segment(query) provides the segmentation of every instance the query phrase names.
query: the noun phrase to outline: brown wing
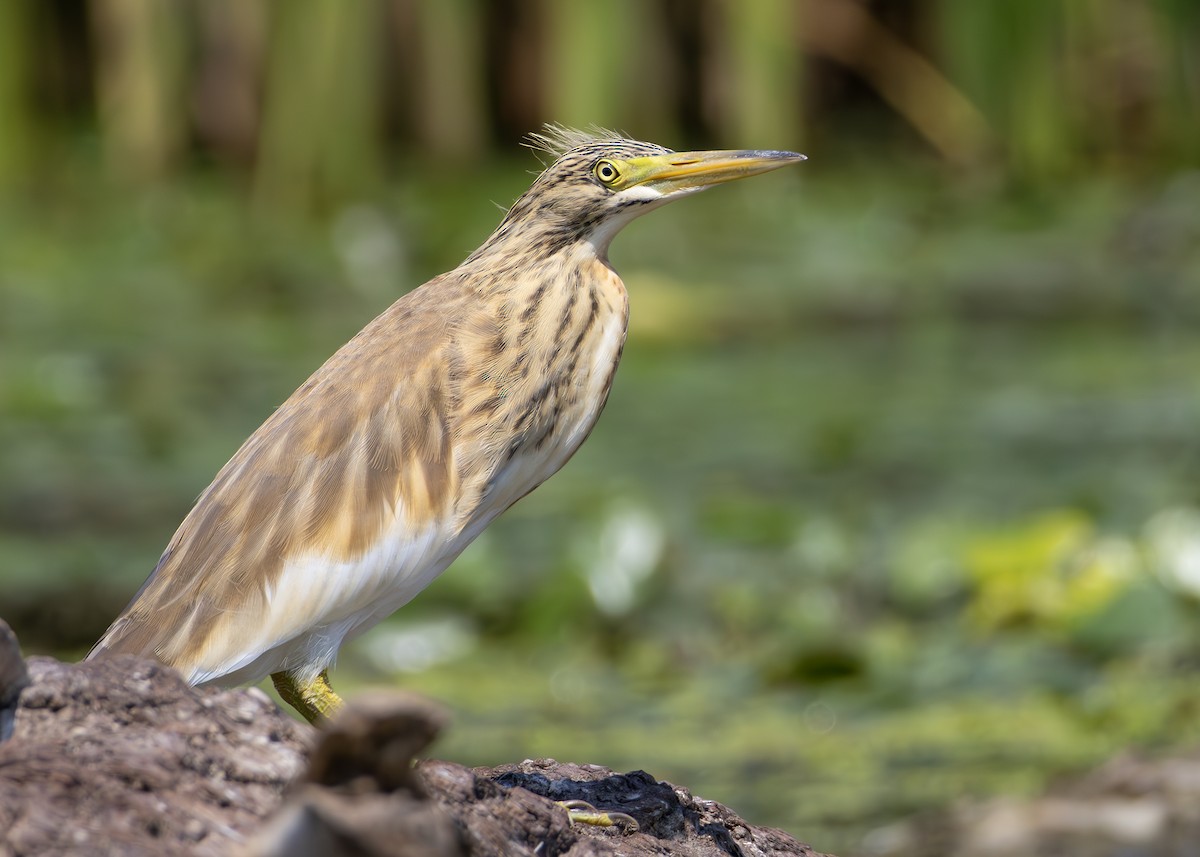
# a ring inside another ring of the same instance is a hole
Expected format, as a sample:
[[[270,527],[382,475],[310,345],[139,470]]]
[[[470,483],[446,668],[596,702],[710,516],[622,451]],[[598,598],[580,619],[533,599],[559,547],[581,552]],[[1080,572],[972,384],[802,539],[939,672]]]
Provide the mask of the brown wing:
[[[452,339],[446,321],[456,316],[452,305],[466,297],[453,275],[444,275],[399,300],[338,351],[253,434],[222,469],[178,529],[149,579],[90,654],[133,653],[154,657],[185,672],[200,660],[212,660],[213,649],[233,645],[267,615],[269,596],[288,556],[323,552],[334,558],[351,559],[368,549],[398,506],[419,526],[422,518],[445,514],[455,479],[451,458],[452,361],[442,358]],[[314,617],[297,617],[301,625]]]

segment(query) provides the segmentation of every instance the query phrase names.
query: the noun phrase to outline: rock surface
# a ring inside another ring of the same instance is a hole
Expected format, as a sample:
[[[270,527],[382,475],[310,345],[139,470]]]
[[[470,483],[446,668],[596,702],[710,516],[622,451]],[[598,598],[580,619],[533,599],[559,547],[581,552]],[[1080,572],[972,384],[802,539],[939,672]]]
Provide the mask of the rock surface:
[[[320,733],[289,718],[260,690],[223,691],[188,687],[176,673],[152,662],[128,657],[71,665],[40,657],[28,660],[28,687],[18,690],[24,674],[14,638],[7,644],[0,628],[0,714],[4,705],[5,676],[20,693],[12,738],[0,744],[0,857],[47,855],[242,855],[246,857],[356,855],[427,857],[678,855],[685,857],[770,857],[817,854],[782,831],[753,827],[728,809],[640,772],[619,775],[605,768],[535,760],[493,769],[472,769],[443,761],[412,762],[443,726],[444,714],[429,702],[402,694],[361,697]],[[603,810],[632,815],[639,829],[573,824],[558,801],[584,800]]]
[[[687,790],[658,780],[641,770],[622,775],[600,766],[559,763],[553,760],[540,760],[471,771],[447,762],[424,761],[419,769],[436,800],[450,812],[457,824],[479,842],[472,855],[497,855],[521,853],[584,855],[680,855],[684,857],[768,857],[772,855],[820,855],[782,831],[752,826],[723,805],[692,796]],[[632,816],[639,828],[634,832],[583,824],[570,824],[565,813],[554,801],[582,800],[601,810],[622,812]],[[522,812],[539,817],[537,833],[510,822],[513,805]],[[475,801],[463,800],[469,793],[478,796]]]
[[[30,684],[21,695],[12,738],[0,745],[0,854],[145,855],[181,854],[224,855],[279,805],[285,786],[303,772],[311,735],[259,691],[196,690],[186,685],[175,672],[148,661],[125,657],[70,666],[44,657],[28,660]]]

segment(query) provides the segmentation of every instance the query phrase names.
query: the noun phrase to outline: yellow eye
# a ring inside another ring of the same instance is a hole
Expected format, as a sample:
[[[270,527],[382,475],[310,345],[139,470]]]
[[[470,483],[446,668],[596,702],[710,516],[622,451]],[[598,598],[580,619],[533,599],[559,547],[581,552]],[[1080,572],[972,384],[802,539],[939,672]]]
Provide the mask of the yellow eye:
[[[592,171],[597,179],[605,185],[612,186],[620,180],[621,176],[620,172],[614,163],[608,160],[599,160]]]

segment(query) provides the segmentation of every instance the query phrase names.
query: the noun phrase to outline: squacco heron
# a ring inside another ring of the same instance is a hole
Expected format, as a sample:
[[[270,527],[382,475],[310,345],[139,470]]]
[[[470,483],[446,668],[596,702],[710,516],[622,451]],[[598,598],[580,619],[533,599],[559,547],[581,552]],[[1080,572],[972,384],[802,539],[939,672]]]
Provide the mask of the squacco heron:
[[[672,200],[715,185],[801,161],[805,156],[785,151],[675,151],[606,132],[584,133],[550,125],[533,143],[555,159],[512,206],[491,236],[457,268],[404,295],[334,354],[255,431],[217,475],[177,530],[152,574],[89,654],[89,659],[127,652],[152,657],[178,670],[191,685],[252,683],[270,675],[282,698],[315,724],[342,705],[326,675],[342,644],[398,610],[438,576],[495,518],[561,468],[589,435],[607,399],[626,337],[629,296],[607,259],[611,239],[631,219]]]

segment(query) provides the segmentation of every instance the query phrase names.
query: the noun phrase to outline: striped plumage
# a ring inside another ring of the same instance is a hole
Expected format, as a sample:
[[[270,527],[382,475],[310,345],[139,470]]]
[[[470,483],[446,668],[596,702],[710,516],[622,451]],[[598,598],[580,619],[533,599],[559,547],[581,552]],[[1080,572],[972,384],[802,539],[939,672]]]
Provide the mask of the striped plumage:
[[[799,159],[789,153],[673,153],[657,145],[554,128],[537,140],[557,158],[513,205],[496,231],[460,266],[400,298],[330,358],[239,448],[185,518],[147,582],[89,655],[137,652],[176,667],[190,683],[252,683],[270,674],[298,692],[321,680],[342,642],[388,616],[430,583],[494,518],[558,470],[585,440],[606,401],[624,342],[628,311],[626,289],[605,258],[611,237],[631,218],[681,193]],[[698,157],[726,166],[696,168]],[[607,184],[607,165],[623,175]]]

